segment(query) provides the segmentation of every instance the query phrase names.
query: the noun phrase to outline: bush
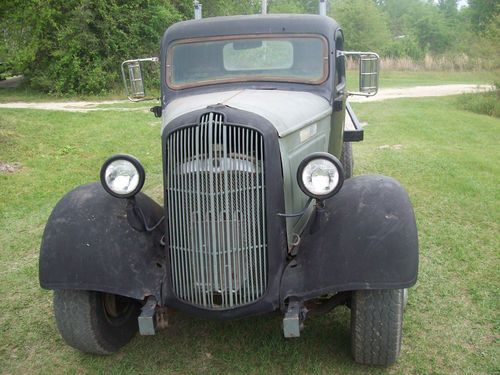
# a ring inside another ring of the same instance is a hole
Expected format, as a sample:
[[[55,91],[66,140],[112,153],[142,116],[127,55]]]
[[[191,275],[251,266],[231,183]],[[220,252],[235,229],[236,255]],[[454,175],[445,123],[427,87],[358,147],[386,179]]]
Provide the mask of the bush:
[[[419,60],[423,59],[425,55],[425,51],[419,47],[418,42],[411,36],[403,36],[396,39],[390,41],[383,49],[381,53],[384,57],[397,58],[397,59],[404,58],[409,58],[412,60]]]
[[[171,24],[182,19],[183,15],[168,0],[131,0],[125,1],[91,0],[55,0],[48,2],[33,1],[22,2],[17,8],[7,1],[10,13],[6,14],[9,19],[1,19],[0,26],[4,33],[4,39],[9,42],[4,44],[3,53],[16,71],[24,74],[32,87],[41,91],[59,94],[101,94],[113,89],[120,83],[120,64],[123,60],[138,57],[158,56],[160,40],[165,29]]]
[[[464,94],[459,97],[458,102],[459,107],[472,112],[480,114],[484,114],[490,116],[496,117],[496,118],[500,117],[500,91],[498,83],[495,83],[495,89],[491,91],[483,93],[477,94]]]

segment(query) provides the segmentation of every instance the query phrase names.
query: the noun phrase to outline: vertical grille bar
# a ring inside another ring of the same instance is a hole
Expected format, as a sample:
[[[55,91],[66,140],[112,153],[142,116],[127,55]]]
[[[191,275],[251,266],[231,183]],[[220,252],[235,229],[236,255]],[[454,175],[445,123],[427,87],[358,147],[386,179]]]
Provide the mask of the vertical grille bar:
[[[260,240],[263,246],[261,247],[259,252],[260,256],[260,263],[259,265],[262,273],[261,282],[261,287],[263,291],[265,290],[267,281],[266,251],[265,243],[267,244],[266,234],[266,230],[260,231],[262,237]],[[259,190],[261,198],[260,211],[260,216],[261,220],[259,223],[259,227],[265,227],[265,209],[264,211],[265,203],[265,190],[264,185],[265,167],[265,163],[261,163],[260,181],[260,186]],[[263,140],[264,139],[260,138],[260,154],[264,156],[264,149]]]
[[[252,129],[225,124],[220,114],[208,113],[201,117],[200,125],[180,129],[170,134],[167,140],[167,167],[166,186],[167,202],[166,213],[169,219],[169,244],[171,264],[172,286],[178,298],[192,304],[209,309],[225,309],[252,303],[263,295],[267,286],[267,254],[265,208],[264,150],[262,135]]]

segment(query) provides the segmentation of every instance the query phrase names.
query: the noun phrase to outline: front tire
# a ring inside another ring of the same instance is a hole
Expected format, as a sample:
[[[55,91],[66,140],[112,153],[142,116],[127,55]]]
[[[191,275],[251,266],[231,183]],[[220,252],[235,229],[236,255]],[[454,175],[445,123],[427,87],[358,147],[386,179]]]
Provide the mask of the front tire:
[[[352,145],[350,142],[343,142],[342,150],[340,160],[342,164],[344,171],[344,177],[347,179],[352,177],[354,164],[353,158]]]
[[[404,305],[404,289],[396,289],[394,290],[361,290],[353,292],[351,303],[351,347],[354,360],[359,363],[369,365],[382,365],[386,366],[394,363],[399,355],[401,346],[403,313]]]
[[[140,306],[137,301],[124,297],[100,292],[73,290],[54,290],[54,310],[57,327],[65,342],[69,345],[83,352],[104,355],[112,354],[129,342],[138,330],[137,318],[140,311]]]

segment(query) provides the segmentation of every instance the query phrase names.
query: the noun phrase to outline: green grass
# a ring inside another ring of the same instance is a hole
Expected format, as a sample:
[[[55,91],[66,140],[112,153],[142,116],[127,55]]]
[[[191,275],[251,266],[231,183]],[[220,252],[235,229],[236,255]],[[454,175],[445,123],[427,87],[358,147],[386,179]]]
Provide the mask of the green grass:
[[[20,101],[35,102],[49,102],[76,101],[83,100],[87,101],[104,100],[126,99],[125,93],[121,88],[104,95],[96,96],[98,95],[51,95],[33,90],[25,85],[21,85],[20,87],[0,87],[0,103]]]
[[[416,86],[438,85],[447,84],[491,84],[495,81],[498,81],[500,77],[500,71],[457,72],[421,71],[388,71],[382,69],[380,73],[380,80],[379,84],[381,89],[386,88],[400,88]],[[358,71],[348,71],[347,76],[348,86],[350,90],[356,90],[358,83]]]
[[[146,192],[159,200],[161,195],[160,122],[151,115],[139,111],[76,113],[23,110],[0,110],[0,162],[21,163],[22,169],[15,173],[0,173],[0,350],[0,371],[7,374],[52,373],[263,373],[332,373],[347,374],[418,373],[498,373],[500,369],[499,357],[500,266],[498,256],[500,210],[499,161],[500,122],[494,118],[463,111],[457,108],[455,96],[444,98],[396,100],[385,102],[354,105],[360,119],[367,122],[364,142],[355,145],[355,174],[378,173],[394,176],[406,186],[414,204],[419,228],[421,259],[418,285],[411,290],[405,316],[403,346],[400,360],[391,369],[369,368],[353,364],[349,350],[349,314],[346,308],[337,309],[326,315],[308,319],[301,338],[287,341],[282,338],[280,315],[270,315],[230,322],[205,321],[177,313],[172,319],[170,328],[153,337],[137,337],[116,355],[108,357],[84,355],[66,346],[58,334],[51,309],[51,292],[40,289],[38,282],[38,250],[45,222],[57,200],[67,191],[80,184],[97,180],[100,166],[107,156],[116,152],[128,152],[140,158],[147,171]]]
[[[402,71],[386,71],[382,70],[380,80],[381,87],[409,87],[419,85],[429,85],[452,84],[462,83],[467,84],[492,84],[494,80],[500,78],[500,71],[459,72],[447,72],[425,71],[408,72]]]

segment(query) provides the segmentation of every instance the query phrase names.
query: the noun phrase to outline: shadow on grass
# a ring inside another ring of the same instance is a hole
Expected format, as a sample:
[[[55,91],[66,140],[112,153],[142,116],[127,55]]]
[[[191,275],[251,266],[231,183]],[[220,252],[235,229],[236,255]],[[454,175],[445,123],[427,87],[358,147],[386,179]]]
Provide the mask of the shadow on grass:
[[[288,373],[306,369],[310,372],[322,372],[333,369],[362,368],[353,363],[350,354],[349,310],[343,307],[321,316],[312,316],[307,319],[300,338],[294,339],[283,339],[281,314],[272,314],[233,321],[210,321],[192,317],[179,312],[174,312],[170,319],[168,328],[151,337],[136,336],[131,343],[114,355],[107,357],[97,357],[74,352],[83,368],[115,372],[136,371],[143,373],[162,371],[167,372],[194,373],[206,372],[211,373]]]

